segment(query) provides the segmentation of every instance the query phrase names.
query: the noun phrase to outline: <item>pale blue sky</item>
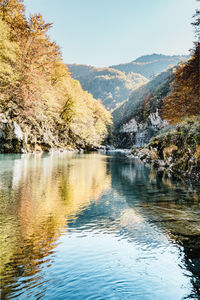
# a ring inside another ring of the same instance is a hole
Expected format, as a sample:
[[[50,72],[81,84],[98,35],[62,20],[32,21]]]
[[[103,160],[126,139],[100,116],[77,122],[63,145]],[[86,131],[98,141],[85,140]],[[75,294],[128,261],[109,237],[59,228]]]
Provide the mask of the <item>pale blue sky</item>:
[[[62,50],[63,58],[66,63],[79,63],[92,65],[101,67],[131,61],[142,55],[155,53],[159,53],[172,55],[177,54],[188,54],[188,50],[192,47],[194,38],[192,26],[190,24],[192,20],[192,16],[200,3],[195,0],[23,0],[27,9],[27,14],[31,13],[40,12],[47,22],[53,22],[54,24],[50,32],[51,39],[56,41]]]

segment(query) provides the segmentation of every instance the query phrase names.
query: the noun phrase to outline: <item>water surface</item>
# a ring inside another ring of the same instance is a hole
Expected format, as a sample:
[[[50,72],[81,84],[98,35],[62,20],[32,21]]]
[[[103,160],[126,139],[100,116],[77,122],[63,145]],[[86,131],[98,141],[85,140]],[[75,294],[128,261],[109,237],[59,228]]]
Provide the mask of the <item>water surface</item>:
[[[193,299],[200,299],[200,219],[199,186],[170,179],[163,173],[148,168],[137,162],[118,155],[108,156],[96,153],[79,155],[75,154],[59,153],[57,154],[19,155],[0,155],[0,224],[1,246],[1,277],[2,299],[110,299],[160,299],[164,300]]]

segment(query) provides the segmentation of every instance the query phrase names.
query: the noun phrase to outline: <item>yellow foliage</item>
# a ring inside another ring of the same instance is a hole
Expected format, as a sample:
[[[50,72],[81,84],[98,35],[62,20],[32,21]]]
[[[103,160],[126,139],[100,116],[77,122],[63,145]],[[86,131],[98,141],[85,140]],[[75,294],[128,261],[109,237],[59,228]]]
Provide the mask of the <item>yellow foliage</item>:
[[[11,103],[9,107],[12,107],[12,103],[17,103],[21,113],[29,119],[37,118],[40,124],[44,119],[47,123],[58,122],[66,134],[72,139],[74,144],[78,143],[84,147],[88,145],[99,145],[107,135],[112,122],[110,113],[106,111],[102,104],[93,98],[92,95],[82,90],[80,83],[72,79],[66,66],[62,60],[60,50],[56,43],[49,40],[48,31],[52,24],[46,24],[40,14],[35,14],[26,19],[24,13],[25,12],[22,0],[16,0],[4,1],[0,0],[0,47],[1,51],[0,56],[0,86],[1,90],[6,87],[6,95]]]

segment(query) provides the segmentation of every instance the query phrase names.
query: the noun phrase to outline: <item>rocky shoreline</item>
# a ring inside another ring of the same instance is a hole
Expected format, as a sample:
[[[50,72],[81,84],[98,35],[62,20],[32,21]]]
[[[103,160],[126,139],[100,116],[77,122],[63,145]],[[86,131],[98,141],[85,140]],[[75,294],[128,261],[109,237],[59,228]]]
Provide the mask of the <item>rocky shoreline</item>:
[[[174,163],[168,164],[165,160],[161,159],[153,159],[151,155],[151,153],[148,148],[144,148],[140,149],[136,149],[130,154],[127,155],[128,158],[131,158],[140,159],[138,160],[148,166],[153,167],[153,168],[158,170],[159,171],[165,171],[165,174],[169,177],[175,176],[176,177],[183,178],[183,177],[197,181],[199,181],[200,179],[200,171],[197,172],[199,173],[192,172],[189,170],[183,171],[179,169],[178,171],[175,167],[174,169]]]
[[[187,177],[196,181],[200,180],[200,119],[190,120],[176,126],[175,130],[170,130],[151,139],[149,144],[139,148],[136,144],[129,150],[120,150],[108,145],[104,145],[92,144],[94,145],[85,144],[76,136],[70,135],[66,128],[55,119],[50,124],[49,120],[43,120],[35,118],[27,118],[19,114],[11,117],[8,112],[0,114],[0,153],[30,153],[43,152],[66,151],[76,151],[80,152],[87,151],[96,151],[100,150],[104,152],[122,152],[128,157],[138,158],[142,162],[160,170],[164,170],[169,176],[175,175],[179,177]]]
[[[131,153],[127,156],[137,158],[144,163],[161,170],[165,170],[169,175],[169,176],[174,175],[180,177],[186,177],[198,181],[200,180],[200,123],[198,119],[192,122],[191,120],[177,126],[175,130],[171,131],[159,136],[152,138],[149,144],[141,148],[132,147]]]
[[[13,112],[5,111],[7,112],[0,113],[0,153],[21,153],[19,154],[28,153],[46,152],[59,151],[84,151],[96,150],[101,146],[95,143],[91,144],[87,143],[77,135],[76,136],[58,119],[53,119],[51,120],[43,116],[43,120],[40,115],[39,117],[26,117],[24,114],[16,113],[16,115],[12,116]]]

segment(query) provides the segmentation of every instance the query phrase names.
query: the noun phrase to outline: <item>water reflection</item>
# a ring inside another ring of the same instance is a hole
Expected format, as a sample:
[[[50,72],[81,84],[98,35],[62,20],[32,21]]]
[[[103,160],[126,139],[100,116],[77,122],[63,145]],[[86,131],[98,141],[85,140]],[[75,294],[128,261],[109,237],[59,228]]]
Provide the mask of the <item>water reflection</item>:
[[[56,299],[144,299],[176,299],[200,297],[200,220],[199,187],[170,179],[163,173],[148,169],[136,161],[130,161],[121,156],[105,156],[97,153],[80,155],[60,153],[56,154],[30,155],[0,155],[1,255],[2,298],[9,299],[13,297],[21,299]]]
[[[77,160],[75,155],[58,154],[54,155],[25,155],[21,157],[17,156],[1,156],[0,182],[1,228],[1,266],[3,297],[11,292],[12,288],[15,287],[15,278],[22,277],[29,277],[40,271],[43,263],[48,261],[48,257],[56,246],[56,242],[61,233],[62,229],[67,227],[68,219],[74,219],[84,209],[89,205],[91,200],[96,201],[102,192],[109,188],[111,180],[110,175],[106,174],[106,164],[101,160],[96,160],[96,155],[85,156]]]
[[[118,178],[120,178],[120,184],[115,180],[113,180],[113,185],[118,192],[126,196],[126,200],[129,206],[134,208],[137,207],[137,212],[144,217],[147,218],[149,223],[154,224],[164,232],[168,239],[180,246],[180,251],[183,251],[185,268],[193,275],[190,275],[193,288],[191,292],[188,296],[189,299],[200,299],[200,185],[196,183],[191,183],[191,182],[173,178],[169,178],[167,174],[163,171],[157,171],[154,169],[148,169],[136,161],[131,161],[123,164],[122,168],[118,163],[112,165],[113,171],[112,173]],[[139,198],[139,206],[137,203]]]

